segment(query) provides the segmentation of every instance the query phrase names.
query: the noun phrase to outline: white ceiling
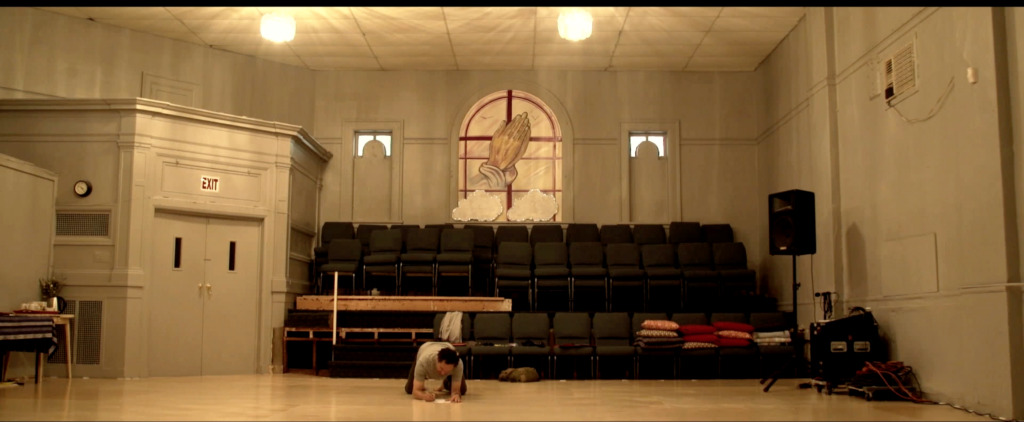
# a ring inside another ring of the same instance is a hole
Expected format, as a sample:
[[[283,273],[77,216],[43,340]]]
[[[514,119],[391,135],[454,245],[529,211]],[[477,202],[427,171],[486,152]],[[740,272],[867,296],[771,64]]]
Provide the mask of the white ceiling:
[[[45,10],[164,37],[315,70],[535,70],[558,69],[584,70],[753,71],[805,15],[802,7],[585,7],[594,17],[592,37],[575,43],[561,39],[557,32],[558,7],[104,7],[40,7]],[[288,13],[297,19],[295,40],[278,44],[260,38],[259,25],[262,14],[277,11]]]

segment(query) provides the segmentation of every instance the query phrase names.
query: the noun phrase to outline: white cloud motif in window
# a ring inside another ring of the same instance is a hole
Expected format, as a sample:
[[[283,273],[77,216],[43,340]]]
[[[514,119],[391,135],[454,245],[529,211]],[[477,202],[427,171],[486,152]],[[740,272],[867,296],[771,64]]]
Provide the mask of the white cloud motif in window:
[[[514,202],[507,215],[509,221],[551,221],[553,217],[558,211],[558,204],[556,199],[552,195],[546,194],[537,189],[531,189],[528,193],[518,200]]]
[[[501,200],[498,196],[489,194],[482,190],[476,190],[463,199],[460,199],[457,206],[452,212],[452,218],[457,221],[493,221],[505,211]]]

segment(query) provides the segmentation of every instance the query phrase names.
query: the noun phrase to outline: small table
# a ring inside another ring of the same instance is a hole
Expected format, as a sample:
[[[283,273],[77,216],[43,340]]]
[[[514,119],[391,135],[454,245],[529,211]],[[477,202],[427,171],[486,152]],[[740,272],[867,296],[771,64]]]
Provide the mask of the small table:
[[[53,338],[53,330],[58,326],[63,326],[64,334],[65,360],[67,377],[70,379],[72,376],[71,363],[73,359],[73,345],[70,326],[71,322],[74,318],[74,314],[35,314],[14,313],[0,316],[0,322],[12,322],[16,323],[32,317],[36,320],[43,318],[47,318],[52,321],[50,338]],[[42,370],[45,356],[50,352],[37,349],[36,368],[36,380],[37,384],[41,382]],[[18,350],[5,350],[4,354],[2,371],[0,371],[0,379],[6,376],[7,369],[9,361],[9,352]],[[44,340],[48,338],[42,330],[44,327],[40,324],[38,333],[32,334],[31,338],[21,340]],[[0,341],[4,340],[3,335],[0,334]],[[3,327],[0,325],[0,333],[2,333]],[[14,319],[8,317],[18,317]],[[30,350],[20,350],[23,351],[32,351]]]

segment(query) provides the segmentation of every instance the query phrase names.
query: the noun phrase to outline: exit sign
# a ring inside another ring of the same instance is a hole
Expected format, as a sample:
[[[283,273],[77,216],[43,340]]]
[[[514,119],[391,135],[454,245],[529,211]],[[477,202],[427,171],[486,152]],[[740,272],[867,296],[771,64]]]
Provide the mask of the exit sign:
[[[211,192],[219,192],[219,178],[210,176],[201,176],[201,190]]]

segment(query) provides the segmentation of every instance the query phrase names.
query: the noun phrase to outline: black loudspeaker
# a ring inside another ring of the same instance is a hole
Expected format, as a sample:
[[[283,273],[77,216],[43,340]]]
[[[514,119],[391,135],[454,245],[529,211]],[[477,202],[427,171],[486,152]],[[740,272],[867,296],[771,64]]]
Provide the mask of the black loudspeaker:
[[[808,191],[798,190],[790,190],[769,195],[769,243],[771,255],[795,255],[814,254],[816,249],[814,193]]]

